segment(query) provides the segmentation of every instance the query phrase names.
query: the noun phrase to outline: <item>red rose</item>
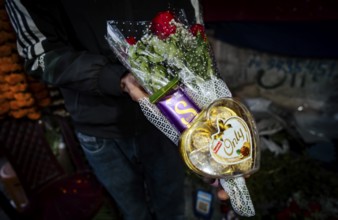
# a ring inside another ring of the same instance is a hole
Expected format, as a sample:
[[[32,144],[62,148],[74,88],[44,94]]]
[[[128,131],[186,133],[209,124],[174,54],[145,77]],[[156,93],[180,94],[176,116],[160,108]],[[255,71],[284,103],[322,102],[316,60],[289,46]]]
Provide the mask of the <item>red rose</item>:
[[[204,40],[206,40],[206,36],[204,26],[200,24],[193,24],[195,25],[191,26],[190,30],[193,35],[196,36],[198,35],[199,32],[200,34]]]
[[[130,45],[135,45],[137,42],[136,38],[132,36],[131,37],[127,37],[126,40]]]
[[[165,39],[176,32],[176,26],[170,24],[170,21],[174,19],[174,15],[169,11],[165,11],[163,12],[159,12],[152,21],[151,26],[151,31],[161,39]]]

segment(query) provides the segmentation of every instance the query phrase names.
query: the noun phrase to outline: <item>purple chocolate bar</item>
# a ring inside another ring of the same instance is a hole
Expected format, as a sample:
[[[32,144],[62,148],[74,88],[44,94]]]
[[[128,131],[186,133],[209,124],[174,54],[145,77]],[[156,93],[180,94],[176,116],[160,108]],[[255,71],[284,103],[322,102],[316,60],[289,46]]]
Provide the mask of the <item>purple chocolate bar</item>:
[[[189,128],[192,122],[195,117],[200,111],[200,110],[196,105],[181,89],[177,89],[172,92],[166,96],[156,103],[157,107],[159,108],[162,113],[169,121],[172,124],[176,127],[178,131],[182,133],[185,129]]]

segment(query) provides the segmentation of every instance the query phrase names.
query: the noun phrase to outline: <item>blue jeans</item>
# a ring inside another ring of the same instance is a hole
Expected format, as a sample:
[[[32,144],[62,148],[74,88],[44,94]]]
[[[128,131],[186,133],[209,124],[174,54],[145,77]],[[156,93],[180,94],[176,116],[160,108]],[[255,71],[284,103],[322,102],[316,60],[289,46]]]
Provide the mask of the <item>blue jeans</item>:
[[[125,220],[148,220],[152,219],[161,220],[180,220],[184,219],[184,184],[185,166],[179,154],[178,147],[172,144],[170,140],[168,139],[157,130],[153,132],[132,137],[107,139],[90,136],[77,132],[78,138],[88,160],[99,180],[115,200]]]

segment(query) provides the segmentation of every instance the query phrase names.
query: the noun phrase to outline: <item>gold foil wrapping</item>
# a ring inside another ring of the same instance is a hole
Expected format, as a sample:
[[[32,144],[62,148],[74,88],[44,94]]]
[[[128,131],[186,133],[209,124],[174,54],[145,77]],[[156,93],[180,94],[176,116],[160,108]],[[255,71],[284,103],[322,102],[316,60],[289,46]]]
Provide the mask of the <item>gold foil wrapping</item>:
[[[259,169],[259,160],[258,137],[256,127],[252,116],[245,106],[233,99],[229,98],[225,98],[214,101],[207,109],[200,112],[192,124],[190,128],[184,131],[181,136],[180,143],[180,149],[183,159],[189,168],[196,173],[205,176],[217,178],[223,178],[229,176],[233,176],[250,174]]]

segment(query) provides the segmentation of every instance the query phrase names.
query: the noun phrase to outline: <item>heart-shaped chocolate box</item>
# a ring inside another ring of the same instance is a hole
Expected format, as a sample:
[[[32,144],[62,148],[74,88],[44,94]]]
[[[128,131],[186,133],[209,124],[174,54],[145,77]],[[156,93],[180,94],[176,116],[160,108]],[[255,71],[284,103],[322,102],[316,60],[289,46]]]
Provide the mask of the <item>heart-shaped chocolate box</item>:
[[[190,128],[185,130],[181,136],[179,146],[182,157],[188,167],[198,175],[214,178],[223,178],[241,176],[251,174],[259,169],[260,155],[258,134],[254,119],[248,109],[240,102],[232,98],[222,98],[216,100],[200,113],[194,120]]]

